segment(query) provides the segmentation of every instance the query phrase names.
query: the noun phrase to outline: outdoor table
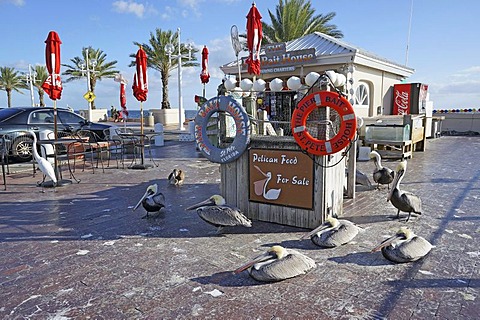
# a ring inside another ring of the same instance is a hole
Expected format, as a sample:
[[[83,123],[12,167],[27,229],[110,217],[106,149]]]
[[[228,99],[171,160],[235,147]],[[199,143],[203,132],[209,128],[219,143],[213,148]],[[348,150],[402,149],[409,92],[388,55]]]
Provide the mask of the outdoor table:
[[[72,184],[72,181],[68,179],[63,179],[62,176],[61,171],[58,164],[59,150],[58,146],[62,145],[67,147],[67,158],[68,156],[68,146],[73,143],[82,142],[83,140],[76,138],[62,138],[58,139],[54,139],[38,140],[37,143],[43,145],[49,144],[54,145],[53,151],[54,163],[54,168],[57,179],[56,185],[53,184],[53,181],[48,181],[42,182],[41,186],[49,188],[49,187],[62,186]],[[78,183],[81,182],[74,175],[69,165],[69,171],[72,178]],[[50,155],[46,155],[47,158]]]
[[[138,165],[136,162],[129,167],[131,169],[139,169],[143,170],[148,168],[152,168],[153,166],[149,164],[145,164],[145,159],[144,154],[145,156],[144,148],[145,150],[145,140],[150,141],[150,136],[144,133],[137,133],[128,132],[124,133],[118,133],[119,137],[134,138],[134,160],[136,160],[135,157],[135,148],[139,148],[140,150],[140,162]]]

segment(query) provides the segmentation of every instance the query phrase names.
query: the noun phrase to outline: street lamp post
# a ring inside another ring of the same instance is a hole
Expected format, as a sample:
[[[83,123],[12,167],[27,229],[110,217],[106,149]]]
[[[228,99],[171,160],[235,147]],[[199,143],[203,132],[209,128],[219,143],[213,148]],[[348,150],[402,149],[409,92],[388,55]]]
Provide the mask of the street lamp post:
[[[36,81],[35,77],[36,75],[35,70],[32,75],[32,69],[31,71],[32,66],[29,64],[28,68],[28,72],[26,75],[27,82],[28,82],[30,86],[30,90],[32,107],[34,107],[35,106],[34,95],[33,83]]]
[[[89,60],[88,47],[86,50],[86,57],[85,61],[81,61],[79,65],[81,69],[82,75],[83,77],[86,73],[87,81],[87,93],[91,92],[90,77],[90,72],[96,73],[95,72],[95,67],[97,64],[97,60],[93,59]],[[88,120],[92,122],[92,102],[88,101]],[[90,68],[91,65],[91,70]]]
[[[188,56],[186,55],[182,55],[181,53],[180,28],[177,29],[178,35],[178,55],[172,55],[174,48],[173,44],[167,44],[165,47],[165,51],[168,53],[170,64],[171,60],[177,58],[178,60],[178,93],[179,115],[179,130],[184,130],[183,123],[183,108],[182,85],[182,57],[188,58],[190,61],[191,57],[191,52],[193,48],[192,44],[188,43],[185,45],[189,52]]]

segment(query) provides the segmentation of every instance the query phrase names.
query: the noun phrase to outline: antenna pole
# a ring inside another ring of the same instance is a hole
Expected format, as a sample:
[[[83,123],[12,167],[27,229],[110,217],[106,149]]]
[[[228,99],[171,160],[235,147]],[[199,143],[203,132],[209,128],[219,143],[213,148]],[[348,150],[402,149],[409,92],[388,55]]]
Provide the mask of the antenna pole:
[[[407,41],[406,48],[405,65],[406,67],[408,64],[408,57],[409,45],[410,41],[411,27],[413,12],[413,0],[411,0],[411,4],[409,21],[408,30]]]

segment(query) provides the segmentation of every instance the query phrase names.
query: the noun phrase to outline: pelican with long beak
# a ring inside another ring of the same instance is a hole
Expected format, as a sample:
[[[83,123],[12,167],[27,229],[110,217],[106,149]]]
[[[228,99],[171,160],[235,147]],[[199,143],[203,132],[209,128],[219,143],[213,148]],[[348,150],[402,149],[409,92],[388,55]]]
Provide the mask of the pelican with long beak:
[[[243,265],[234,271],[235,275],[243,271],[249,269],[250,276],[259,281],[269,282],[285,280],[286,279],[295,277],[307,273],[316,267],[315,261],[297,251],[289,249],[288,250],[278,245],[274,245],[267,252],[256,257],[247,263]]]
[[[184,183],[185,175],[184,171],[180,169],[176,169],[176,168],[169,174],[168,179],[170,184],[172,185],[179,186],[183,184]]]
[[[252,225],[250,220],[237,208],[226,204],[224,198],[220,195],[214,195],[206,200],[186,208],[186,210],[193,210],[195,208],[200,218],[206,222],[218,228],[217,233],[219,234],[224,226],[235,226],[239,225],[247,227],[251,227]]]
[[[380,184],[384,184],[388,185],[388,188],[390,188],[390,184],[393,180],[395,175],[394,171],[389,168],[382,166],[380,154],[376,151],[371,151],[370,154],[370,158],[374,160],[374,163],[376,167],[373,173],[373,179],[377,184],[377,188],[378,188]]]
[[[331,248],[340,246],[349,242],[355,238],[359,232],[362,229],[353,223],[347,220],[340,220],[333,217],[328,217],[321,225],[310,232],[303,235],[300,239],[310,238],[313,243],[321,247],[326,247]]]
[[[422,203],[420,198],[412,193],[400,190],[400,183],[404,176],[406,171],[407,166],[407,162],[405,160],[398,164],[395,177],[392,188],[389,193],[387,197],[387,201],[390,201],[394,207],[398,209],[397,214],[398,219],[400,211],[404,212],[408,212],[408,216],[406,222],[409,220],[412,212],[421,215],[422,213]]]
[[[148,218],[150,213],[159,213],[165,206],[165,198],[163,193],[159,192],[157,184],[153,184],[148,186],[145,193],[133,209],[134,212],[142,203],[143,208],[148,212],[141,219]]]
[[[401,227],[395,235],[385,240],[371,251],[374,252],[381,250],[384,257],[389,260],[396,263],[403,263],[415,261],[423,257],[429,253],[433,246],[424,238],[416,235],[409,228]]]

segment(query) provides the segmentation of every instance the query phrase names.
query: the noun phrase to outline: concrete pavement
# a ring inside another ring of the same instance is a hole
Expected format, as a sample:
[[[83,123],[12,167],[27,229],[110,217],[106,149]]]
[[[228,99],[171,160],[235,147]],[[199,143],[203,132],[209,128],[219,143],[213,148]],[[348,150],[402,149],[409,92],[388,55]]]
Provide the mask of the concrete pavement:
[[[30,169],[8,176],[8,190],[0,192],[0,317],[4,319],[479,319],[480,301],[479,257],[480,137],[442,137],[427,141],[427,152],[414,152],[402,188],[420,195],[424,204],[424,214],[407,222],[395,220],[396,210],[386,199],[387,190],[359,191],[355,200],[346,200],[344,217],[367,229],[350,243],[336,249],[320,249],[308,240],[298,241],[305,229],[255,221],[252,228],[226,228],[223,236],[215,236],[216,229],[202,221],[195,212],[185,211],[186,207],[219,192],[219,165],[209,162],[196,151],[193,143],[167,139],[164,147],[155,147],[155,156],[161,166],[143,171],[109,167],[103,171],[77,168],[76,174],[82,182],[43,192],[34,184],[40,177],[33,178]],[[317,268],[304,276],[276,283],[258,283],[245,272],[234,276],[231,271],[274,244],[298,250],[317,261]],[[414,263],[395,265],[384,259],[381,253],[370,253],[372,248],[405,224],[436,246],[428,256]],[[148,185],[157,182],[167,198],[167,212],[156,219],[140,219],[144,214],[143,208],[131,211]],[[168,186],[167,176],[174,167],[186,170],[186,183],[181,187]],[[367,174],[373,171],[373,162],[359,162],[359,169]],[[396,161],[385,161],[384,165],[394,168]]]

